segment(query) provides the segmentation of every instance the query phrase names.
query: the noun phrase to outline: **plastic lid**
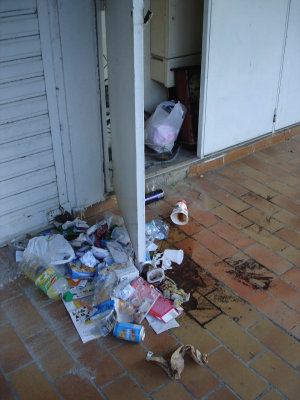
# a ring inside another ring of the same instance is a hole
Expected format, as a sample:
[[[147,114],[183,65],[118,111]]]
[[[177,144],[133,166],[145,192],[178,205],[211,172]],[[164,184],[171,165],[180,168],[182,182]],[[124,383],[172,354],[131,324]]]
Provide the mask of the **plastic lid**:
[[[64,293],[63,298],[66,302],[71,301],[73,297],[73,294],[70,292],[68,291]]]

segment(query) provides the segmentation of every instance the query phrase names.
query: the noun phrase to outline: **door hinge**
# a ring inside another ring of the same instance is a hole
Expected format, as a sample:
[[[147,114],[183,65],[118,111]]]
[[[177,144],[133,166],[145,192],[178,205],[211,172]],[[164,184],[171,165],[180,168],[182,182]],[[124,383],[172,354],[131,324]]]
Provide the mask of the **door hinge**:
[[[277,110],[275,108],[273,118],[273,123],[276,123],[277,114]]]

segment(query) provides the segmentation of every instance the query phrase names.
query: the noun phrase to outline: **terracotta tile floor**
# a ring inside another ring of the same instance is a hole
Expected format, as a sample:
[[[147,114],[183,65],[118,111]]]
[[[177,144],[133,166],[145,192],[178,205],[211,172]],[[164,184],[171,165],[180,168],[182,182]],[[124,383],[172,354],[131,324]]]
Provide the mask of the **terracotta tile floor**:
[[[80,340],[63,305],[49,300],[26,279],[20,278],[0,290],[0,348],[1,352],[0,399],[73,399],[206,399],[210,400],[251,399],[275,400],[280,399],[299,399],[300,387],[300,270],[300,168],[298,160],[300,153],[300,135],[243,159],[165,188],[165,199],[147,206],[147,219],[159,216],[170,224],[170,233],[167,242],[160,242],[160,248],[182,248],[185,253],[184,263],[168,273],[183,289],[191,293],[191,300],[185,306],[185,312],[179,319],[180,327],[157,336],[146,324],[146,338],[143,344],[123,343],[111,336],[83,345]],[[208,366],[198,366],[188,359],[180,381],[171,381],[159,367],[145,361],[147,350],[167,355],[182,343],[190,343],[208,354]],[[181,198],[187,199],[191,221],[186,226],[176,227],[168,219],[175,201]],[[108,202],[104,214],[117,211],[114,201]],[[90,217],[90,222],[99,216]]]

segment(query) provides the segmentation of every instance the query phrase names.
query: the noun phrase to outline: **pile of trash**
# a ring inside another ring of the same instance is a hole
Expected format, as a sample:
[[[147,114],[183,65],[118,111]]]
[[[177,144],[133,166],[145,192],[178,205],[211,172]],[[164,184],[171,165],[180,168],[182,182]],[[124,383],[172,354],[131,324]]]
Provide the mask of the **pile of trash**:
[[[136,262],[133,248],[122,218],[118,216],[110,216],[92,226],[66,212],[55,219],[56,230],[47,231],[28,240],[14,240],[12,245],[16,251],[16,258],[20,270],[51,298],[57,300],[62,299],[81,338],[84,343],[108,334],[112,332],[117,338],[138,342],[143,340],[145,333],[141,324],[145,318],[157,334],[180,325],[176,320],[183,310],[181,305],[189,300],[189,294],[178,288],[176,283],[165,275],[165,271],[172,268],[172,263],[181,264],[184,256],[183,251],[167,249],[162,253],[157,252],[158,247],[155,242],[168,238],[168,226],[162,219],[154,219],[146,224],[146,263],[140,264]]]
[[[140,343],[145,338],[145,329],[141,324],[145,318],[157,334],[179,326],[176,319],[183,311],[182,304],[189,301],[190,295],[179,288],[175,282],[165,275],[165,271],[172,268],[172,263],[181,264],[185,255],[182,250],[165,249],[163,253],[159,253],[156,241],[167,239],[169,227],[162,219],[154,219],[146,224],[146,262],[142,264],[136,261],[133,248],[122,218],[113,215],[91,226],[66,212],[55,218],[55,230],[45,231],[40,236],[12,241],[10,246],[15,252],[19,270],[28,277],[49,297],[55,300],[62,300],[81,338],[84,343],[111,333],[119,339]],[[205,354],[203,355],[191,345],[185,345],[178,349],[168,361],[149,352],[146,360],[157,362],[172,378],[179,379],[183,369],[185,352],[189,354],[199,365],[207,362]],[[176,204],[170,219],[177,224],[184,224],[188,222],[188,215],[185,201],[181,200]]]

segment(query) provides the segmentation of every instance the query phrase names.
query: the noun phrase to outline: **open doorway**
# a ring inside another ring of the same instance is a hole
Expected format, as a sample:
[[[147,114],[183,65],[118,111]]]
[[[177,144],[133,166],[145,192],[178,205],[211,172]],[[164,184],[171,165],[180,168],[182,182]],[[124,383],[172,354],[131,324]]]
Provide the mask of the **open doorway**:
[[[172,150],[162,148],[161,152],[155,151],[145,138],[145,170],[146,178],[169,171],[182,165],[189,165],[197,160],[198,130],[202,42],[203,20],[203,9],[204,1],[194,0],[188,0],[184,2],[180,0],[144,0],[144,14],[147,15],[148,8],[153,14],[151,20],[144,26],[144,72],[145,122],[153,113],[158,105],[165,101],[180,101],[187,109],[184,121]]]

